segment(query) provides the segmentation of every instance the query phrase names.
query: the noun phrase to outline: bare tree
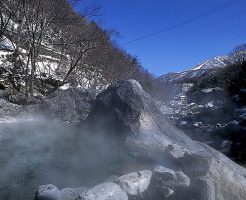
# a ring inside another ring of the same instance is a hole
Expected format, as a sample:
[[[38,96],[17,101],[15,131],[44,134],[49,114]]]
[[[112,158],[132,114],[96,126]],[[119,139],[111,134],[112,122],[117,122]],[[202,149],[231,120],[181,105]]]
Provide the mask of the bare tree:
[[[233,60],[236,64],[242,64],[246,62],[246,44],[242,44],[244,45],[241,45],[235,48],[234,49],[231,54],[231,56]]]
[[[16,14],[20,6],[21,1],[19,0],[1,0],[0,3],[0,42],[4,40],[4,36],[7,37],[8,37],[8,33],[10,32],[9,28],[12,21],[16,16]]]
[[[81,18],[79,22],[65,27],[62,29],[62,33],[60,41],[58,44],[66,56],[66,60],[64,60],[67,64],[63,72],[63,79],[61,84],[65,84],[70,82],[72,78],[73,80],[81,72],[87,70],[85,69],[91,65],[86,61],[88,61],[87,57],[94,51],[98,48],[101,48],[106,43],[109,38],[107,33],[103,31],[94,23],[89,23],[85,18]]]
[[[41,50],[45,49],[47,45],[51,45],[54,39],[55,35],[52,34],[55,30],[59,32],[59,28],[61,25],[61,21],[64,21],[64,16],[65,14],[64,7],[68,10],[67,1],[63,0],[22,0],[22,4],[21,11],[23,17],[22,22],[22,29],[20,34],[24,41],[26,41],[27,58],[25,74],[26,80],[26,96],[28,100],[29,93],[33,97],[34,88],[35,76],[37,68],[37,62],[39,58]],[[29,74],[29,69],[30,71],[30,77]]]

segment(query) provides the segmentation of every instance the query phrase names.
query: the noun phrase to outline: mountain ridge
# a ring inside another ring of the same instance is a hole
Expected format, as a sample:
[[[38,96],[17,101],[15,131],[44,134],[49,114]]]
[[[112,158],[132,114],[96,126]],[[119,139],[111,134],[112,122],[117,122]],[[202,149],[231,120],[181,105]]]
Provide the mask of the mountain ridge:
[[[232,63],[232,58],[231,60],[230,56],[216,56],[214,57],[196,65],[187,70],[179,72],[174,72],[168,73],[163,75],[158,78],[161,82],[168,82],[179,81],[183,79],[190,79],[197,78],[201,76],[206,72],[209,70],[215,70],[219,68],[223,68]]]

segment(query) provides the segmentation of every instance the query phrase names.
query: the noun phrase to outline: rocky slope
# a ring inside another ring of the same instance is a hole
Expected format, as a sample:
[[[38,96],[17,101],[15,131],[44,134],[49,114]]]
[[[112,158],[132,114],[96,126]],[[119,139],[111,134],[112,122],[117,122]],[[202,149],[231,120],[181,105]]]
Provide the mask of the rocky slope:
[[[148,94],[143,91],[141,87],[136,81],[131,80],[129,81],[121,81],[111,85],[108,89],[97,96],[94,106],[87,120],[88,127],[97,130],[101,127],[106,127],[104,134],[109,137],[113,135],[113,141],[126,148],[129,153],[132,154],[139,163],[134,169],[130,169],[126,174],[119,174],[117,178],[112,178],[98,185],[83,190],[73,189],[64,189],[60,190],[56,187],[52,185],[48,185],[40,186],[36,194],[35,200],[82,199],[86,200],[141,199],[189,199],[230,200],[232,199],[243,200],[246,195],[245,184],[246,186],[246,170],[238,165],[222,154],[206,145],[192,140],[181,131],[171,124],[157,106],[155,102]]]

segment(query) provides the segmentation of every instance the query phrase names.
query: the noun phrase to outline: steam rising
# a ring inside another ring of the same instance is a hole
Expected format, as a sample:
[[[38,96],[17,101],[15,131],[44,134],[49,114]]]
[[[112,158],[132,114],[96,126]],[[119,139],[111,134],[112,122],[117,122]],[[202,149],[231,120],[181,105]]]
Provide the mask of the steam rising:
[[[105,180],[109,176],[115,174],[120,175],[123,167],[134,165],[133,160],[123,149],[116,145],[108,138],[85,131],[73,124],[67,124],[51,120],[41,118],[34,121],[24,121],[19,119],[11,123],[0,123],[0,199],[31,199],[35,191],[37,186],[51,183],[56,185],[61,188],[68,187],[77,187],[85,185],[93,185]]]

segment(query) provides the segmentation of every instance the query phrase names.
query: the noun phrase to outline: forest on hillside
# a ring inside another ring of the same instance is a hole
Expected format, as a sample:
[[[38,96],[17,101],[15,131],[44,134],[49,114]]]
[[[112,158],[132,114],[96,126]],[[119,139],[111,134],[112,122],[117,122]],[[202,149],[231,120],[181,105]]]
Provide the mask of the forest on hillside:
[[[0,46],[1,50],[0,71],[1,78],[0,83],[1,87],[8,87],[12,96],[17,94],[22,96],[22,101],[17,103],[25,104],[34,102],[38,99],[53,92],[62,86],[69,84],[74,87],[99,89],[117,80],[130,79],[134,79],[138,80],[145,90],[150,91],[153,83],[153,78],[151,74],[143,68],[137,58],[131,55],[117,45],[110,37],[114,34],[114,30],[104,30],[97,24],[89,19],[90,16],[96,15],[98,11],[98,7],[92,7],[79,12],[74,10],[74,6],[81,1],[55,0],[1,0],[0,5]]]

